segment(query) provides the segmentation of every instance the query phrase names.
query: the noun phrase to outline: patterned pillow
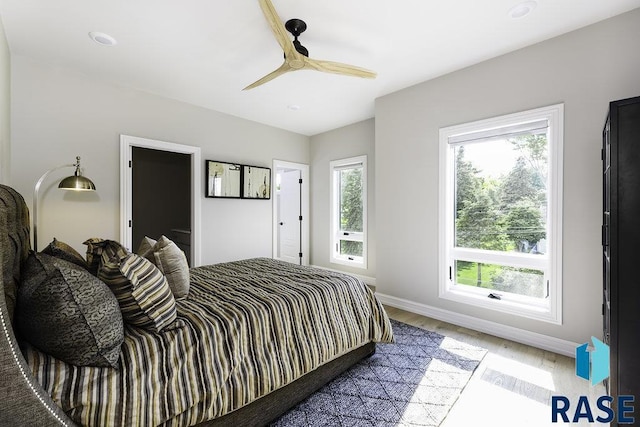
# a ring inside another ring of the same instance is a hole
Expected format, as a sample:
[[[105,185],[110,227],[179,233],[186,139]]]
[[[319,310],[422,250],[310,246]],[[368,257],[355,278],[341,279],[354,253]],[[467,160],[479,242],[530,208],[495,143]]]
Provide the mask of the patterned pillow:
[[[190,283],[189,265],[185,253],[172,241],[163,235],[157,241],[145,236],[138,250],[138,254],[146,258],[156,265],[164,275],[175,298],[178,299],[183,299],[187,297],[189,291]]]
[[[69,245],[54,238],[52,242],[45,248],[41,252],[45,254],[53,256],[73,263],[87,270],[87,263],[85,259],[73,248]]]
[[[124,339],[123,321],[118,302],[108,287],[86,270],[68,261],[47,255],[32,252],[25,263],[23,271],[23,279],[18,291],[18,301],[16,309],[16,322],[21,337],[42,351],[68,363],[79,366],[108,366],[117,367],[120,353],[120,347]]]
[[[175,300],[164,276],[150,261],[135,254],[127,253],[123,254],[124,249],[117,242],[108,241],[103,247],[101,263],[97,275],[109,286],[119,302],[123,317],[126,322],[132,325],[158,332],[176,320],[176,309]]]
[[[98,237],[93,237],[82,242],[87,246],[87,270],[96,277],[98,274],[98,270],[102,261],[102,253],[108,244],[111,251],[119,251],[118,256],[124,256],[127,254],[127,250],[118,243],[112,240],[101,239]]]

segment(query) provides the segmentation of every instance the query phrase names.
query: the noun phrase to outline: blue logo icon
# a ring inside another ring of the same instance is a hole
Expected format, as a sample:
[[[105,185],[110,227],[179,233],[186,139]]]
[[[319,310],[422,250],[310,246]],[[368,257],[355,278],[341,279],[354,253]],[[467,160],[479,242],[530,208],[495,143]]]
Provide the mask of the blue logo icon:
[[[591,380],[591,384],[595,385],[603,381],[609,377],[610,371],[610,347],[593,336],[591,339],[593,344],[594,350],[590,352],[587,349],[589,342],[576,347],[576,375],[586,380]]]

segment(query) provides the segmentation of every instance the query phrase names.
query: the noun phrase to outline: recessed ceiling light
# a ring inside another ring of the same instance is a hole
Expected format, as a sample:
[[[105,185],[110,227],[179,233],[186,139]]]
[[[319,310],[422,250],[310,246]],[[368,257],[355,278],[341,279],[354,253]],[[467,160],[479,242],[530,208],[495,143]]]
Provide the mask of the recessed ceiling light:
[[[301,109],[301,106],[296,104],[291,104],[287,106],[287,108],[293,111],[297,111]]]
[[[117,41],[111,36],[107,34],[100,32],[90,32],[89,35],[92,40],[101,45],[106,46],[113,46],[117,44]]]
[[[537,7],[537,1],[525,1],[518,4],[513,7],[509,10],[508,15],[513,19],[517,19],[522,18],[526,16]]]

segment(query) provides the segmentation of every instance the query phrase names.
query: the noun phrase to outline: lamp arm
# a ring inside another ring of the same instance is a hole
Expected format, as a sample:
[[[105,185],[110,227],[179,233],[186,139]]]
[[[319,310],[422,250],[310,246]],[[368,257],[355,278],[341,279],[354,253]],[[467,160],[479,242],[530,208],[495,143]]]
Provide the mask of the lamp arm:
[[[37,252],[37,230],[38,218],[37,218],[39,194],[40,187],[43,182],[48,175],[53,172],[60,169],[70,167],[77,167],[77,164],[67,164],[52,168],[45,172],[36,183],[34,188],[33,199],[33,250]]]

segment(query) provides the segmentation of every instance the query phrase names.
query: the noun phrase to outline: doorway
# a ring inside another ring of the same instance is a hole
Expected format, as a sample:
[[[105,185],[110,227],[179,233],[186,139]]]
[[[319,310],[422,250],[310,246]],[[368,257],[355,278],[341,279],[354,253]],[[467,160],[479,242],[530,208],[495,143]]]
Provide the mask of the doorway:
[[[273,229],[273,258],[301,265],[308,265],[309,259],[309,165],[303,164],[274,160],[273,167],[275,178],[275,194],[273,206],[273,218],[274,222]]]
[[[185,254],[189,265],[191,265],[191,250],[190,246],[191,222],[191,163],[189,154],[133,146],[132,151],[132,241],[134,250],[146,235],[156,241],[163,235],[173,241]]]
[[[122,135],[121,136],[121,242],[128,250],[135,251],[145,235],[157,240],[163,234],[173,241],[184,251],[190,266],[200,265],[200,178],[200,148]]]

